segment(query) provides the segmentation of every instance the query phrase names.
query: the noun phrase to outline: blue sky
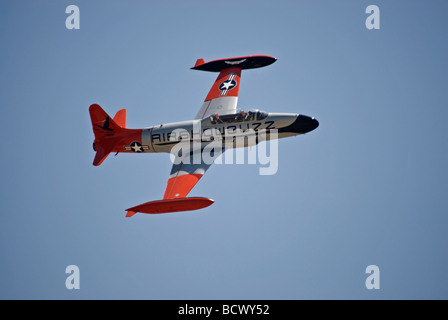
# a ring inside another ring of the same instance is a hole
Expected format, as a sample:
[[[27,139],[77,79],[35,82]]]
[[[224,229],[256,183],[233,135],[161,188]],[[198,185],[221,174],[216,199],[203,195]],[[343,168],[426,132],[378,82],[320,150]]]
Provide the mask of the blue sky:
[[[0,299],[448,299],[447,252],[448,175],[447,82],[447,1],[352,1],[248,1],[242,2],[176,1],[166,2],[132,1],[2,1],[0,5],[0,104],[3,117],[0,133],[5,145],[1,154],[0,251]],[[111,155],[100,167],[93,167],[92,133],[88,110],[91,103],[98,103],[110,114],[127,107],[128,128],[138,128],[194,118],[217,74],[190,70],[198,57],[207,60],[255,54],[274,55],[279,61],[265,68],[242,72],[239,106],[274,112],[297,112],[318,118],[320,127],[307,135],[279,140],[279,170],[274,176],[259,176],[257,165],[213,165],[189,195],[214,198],[214,205],[196,212],[125,217],[125,208],[162,198],[171,166],[168,154]],[[73,3],[80,8],[80,30],[65,29],[65,8]],[[365,29],[366,7],[375,3],[380,9],[380,30]],[[381,289],[366,290],[366,266],[375,264],[380,268]],[[81,274],[79,290],[66,290],[66,266],[77,265]]]

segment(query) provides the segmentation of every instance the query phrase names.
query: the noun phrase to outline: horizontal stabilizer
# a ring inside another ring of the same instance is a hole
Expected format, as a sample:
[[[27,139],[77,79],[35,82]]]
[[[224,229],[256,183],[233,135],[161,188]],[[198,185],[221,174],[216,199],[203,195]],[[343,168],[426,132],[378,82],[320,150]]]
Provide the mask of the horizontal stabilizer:
[[[114,120],[116,124],[122,128],[126,128],[126,109],[120,109],[115,115],[113,119],[113,122]]]
[[[100,144],[99,143],[96,147],[96,152],[93,163],[94,166],[98,166],[105,160],[112,150],[113,149],[113,145],[108,146],[104,146]]]
[[[168,199],[148,202],[125,210],[127,211],[126,217],[132,217],[136,212],[151,214],[156,214],[173,212],[188,211],[201,209],[209,206],[214,203],[214,200],[202,197],[191,197],[187,198]]]

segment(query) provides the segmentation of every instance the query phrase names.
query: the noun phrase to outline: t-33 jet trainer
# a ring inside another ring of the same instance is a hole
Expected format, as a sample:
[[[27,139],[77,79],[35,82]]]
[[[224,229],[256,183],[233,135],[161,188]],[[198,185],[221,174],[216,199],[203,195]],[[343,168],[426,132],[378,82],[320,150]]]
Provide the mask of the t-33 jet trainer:
[[[162,213],[195,210],[210,206],[215,201],[202,197],[186,197],[214,161],[203,161],[201,154],[207,145],[214,144],[216,150],[221,151],[225,148],[244,147],[254,145],[262,141],[261,136],[265,140],[276,139],[304,134],[317,128],[319,124],[317,120],[305,115],[289,113],[269,113],[256,110],[247,112],[237,109],[237,103],[242,70],[264,67],[275,62],[276,58],[264,55],[253,55],[206,62],[199,58],[192,69],[220,73],[193,120],[164,124],[141,129],[126,129],[126,109],[119,110],[112,119],[98,104],[92,104],[89,109],[95,138],[93,148],[96,152],[92,165],[99,166],[111,152],[120,153],[150,153],[163,152],[173,154],[175,159],[168,180],[163,199],[144,203],[127,209],[126,217],[130,217],[137,213]],[[244,144],[237,144],[238,138],[243,138]],[[244,139],[250,136],[256,139]]]

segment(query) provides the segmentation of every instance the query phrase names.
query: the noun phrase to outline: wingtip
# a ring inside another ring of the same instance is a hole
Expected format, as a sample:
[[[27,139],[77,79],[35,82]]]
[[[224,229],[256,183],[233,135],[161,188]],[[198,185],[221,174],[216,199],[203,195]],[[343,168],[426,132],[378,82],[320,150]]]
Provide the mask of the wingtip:
[[[197,67],[203,64],[205,64],[205,60],[201,58],[199,60],[198,58],[193,68]]]
[[[127,219],[129,217],[131,217],[137,213],[133,211],[127,211],[126,215]]]

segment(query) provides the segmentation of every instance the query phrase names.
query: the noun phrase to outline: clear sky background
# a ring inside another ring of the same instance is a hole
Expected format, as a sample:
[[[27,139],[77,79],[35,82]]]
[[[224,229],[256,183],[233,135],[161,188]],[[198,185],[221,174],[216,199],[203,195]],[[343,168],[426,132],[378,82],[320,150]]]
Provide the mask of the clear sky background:
[[[448,82],[447,1],[231,1],[81,1],[0,1],[0,97],[2,150],[0,154],[0,299],[448,299],[448,196]],[[125,209],[144,202],[162,198],[171,166],[168,154],[113,154],[99,167],[93,167],[92,132],[88,109],[91,103],[98,103],[111,115],[123,107],[128,109],[128,128],[138,128],[194,118],[217,74],[190,70],[198,58],[209,60],[255,54],[274,55],[279,61],[265,68],[243,71],[238,106],[274,112],[294,112],[316,117],[321,126],[310,134],[279,140],[279,169],[275,176],[259,176],[259,165],[213,165],[189,195],[214,198],[214,205],[199,211],[125,218]],[[380,7],[380,30],[367,30],[365,8],[372,3]],[[67,30],[65,8],[72,3],[80,8],[80,30]],[[366,266],[377,265],[380,270],[380,290],[366,290]],[[81,274],[79,290],[66,290],[67,265],[78,265]]]

